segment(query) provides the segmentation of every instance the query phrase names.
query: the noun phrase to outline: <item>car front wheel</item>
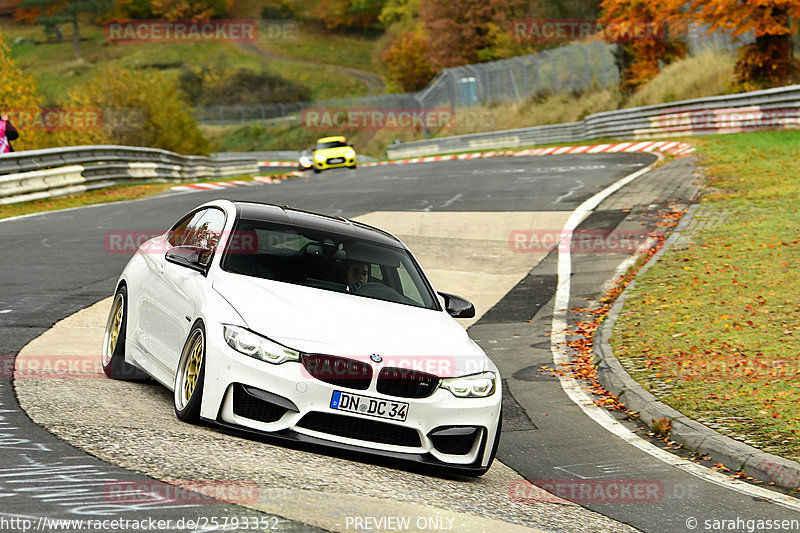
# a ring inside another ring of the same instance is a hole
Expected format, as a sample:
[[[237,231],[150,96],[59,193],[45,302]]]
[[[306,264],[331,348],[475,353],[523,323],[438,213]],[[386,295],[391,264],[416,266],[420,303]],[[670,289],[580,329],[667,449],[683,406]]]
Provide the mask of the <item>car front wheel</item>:
[[[200,419],[200,410],[202,399],[205,368],[206,345],[205,338],[205,329],[202,323],[198,322],[192,329],[180,357],[175,379],[174,396],[174,406],[177,417],[182,421],[196,424]]]

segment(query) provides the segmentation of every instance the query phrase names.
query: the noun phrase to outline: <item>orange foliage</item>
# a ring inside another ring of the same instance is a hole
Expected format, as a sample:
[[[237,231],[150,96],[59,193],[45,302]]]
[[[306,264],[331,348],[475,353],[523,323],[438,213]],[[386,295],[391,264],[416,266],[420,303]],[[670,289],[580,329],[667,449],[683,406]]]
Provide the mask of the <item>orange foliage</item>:
[[[162,17],[168,20],[205,20],[225,15],[233,4],[233,0],[152,0],[150,4],[150,8],[155,17]]]
[[[17,7],[13,14],[13,18],[18,22],[25,24],[31,25],[35,24],[41,12],[41,8],[37,7],[27,8],[21,8]]]
[[[508,28],[510,21],[524,16],[529,3],[524,0],[447,0],[422,2],[420,6],[420,18],[430,41],[430,48],[427,57],[433,66],[438,69],[476,63],[480,60],[480,51],[493,46],[491,28]]]
[[[604,30],[604,36],[607,41],[619,43],[617,58],[620,69],[622,92],[631,92],[655,77],[659,71],[659,60],[665,65],[684,56],[686,52],[685,44],[679,41],[686,29],[686,23],[680,10],[683,0],[667,0],[657,3],[643,2],[639,0],[603,0],[601,6],[603,13],[600,22]]]
[[[378,22],[384,2],[380,0],[320,0],[312,9],[312,13],[326,24],[328,29],[347,28],[367,29],[375,26]]]
[[[798,70],[798,65],[792,54],[791,35],[797,31],[797,21],[800,16],[800,0],[774,0],[764,1],[744,0],[693,0],[692,7],[700,21],[710,25],[712,31],[723,30],[736,37],[752,31],[757,42],[741,47],[736,67],[737,78],[743,82],[765,82],[770,85],[782,85],[791,81]]]
[[[407,31],[395,40],[384,53],[382,57],[386,64],[391,77],[402,87],[403,91],[409,92],[421,90],[435,76],[435,71],[425,57],[429,49],[429,45],[426,39],[420,32],[412,31]]]

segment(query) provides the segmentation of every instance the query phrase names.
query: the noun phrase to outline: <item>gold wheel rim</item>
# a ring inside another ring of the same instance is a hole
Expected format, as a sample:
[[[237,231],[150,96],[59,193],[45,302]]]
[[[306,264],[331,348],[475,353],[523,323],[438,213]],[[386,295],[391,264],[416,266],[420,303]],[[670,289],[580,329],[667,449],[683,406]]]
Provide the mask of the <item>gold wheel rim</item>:
[[[110,333],[109,352],[109,357],[114,353],[118,340],[122,322],[123,312],[122,298],[121,297],[116,300],[116,307]]]
[[[195,338],[190,350],[185,367],[184,375],[183,392],[185,402],[189,401],[196,387],[202,362],[203,354],[203,346],[202,335],[198,333]]]

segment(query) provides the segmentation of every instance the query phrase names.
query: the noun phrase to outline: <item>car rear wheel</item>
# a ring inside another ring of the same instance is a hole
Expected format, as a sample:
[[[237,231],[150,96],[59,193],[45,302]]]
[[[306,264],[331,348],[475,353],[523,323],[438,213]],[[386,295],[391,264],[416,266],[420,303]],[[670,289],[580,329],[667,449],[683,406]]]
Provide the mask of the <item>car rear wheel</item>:
[[[205,368],[205,357],[206,353],[205,330],[203,324],[198,322],[192,329],[182,352],[177,369],[174,390],[174,406],[177,417],[182,421],[196,424],[200,419],[200,410],[202,399]]]
[[[146,373],[125,361],[125,344],[127,324],[127,288],[123,284],[115,295],[107,322],[101,353],[101,360],[104,372],[109,378],[121,380],[145,380],[149,378]]]

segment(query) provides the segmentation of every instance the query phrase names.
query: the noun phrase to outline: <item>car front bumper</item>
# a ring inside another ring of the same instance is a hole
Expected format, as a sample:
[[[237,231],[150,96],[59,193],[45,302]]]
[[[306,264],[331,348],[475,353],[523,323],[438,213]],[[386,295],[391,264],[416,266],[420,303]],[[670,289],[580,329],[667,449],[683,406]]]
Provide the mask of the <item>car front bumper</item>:
[[[314,159],[313,163],[315,169],[319,170],[323,170],[335,168],[348,167],[352,167],[356,165],[356,160],[355,156],[352,158],[345,158],[341,157],[335,158],[328,158],[323,161],[321,161]],[[338,163],[330,162],[336,159],[342,159],[342,161]]]
[[[367,390],[354,390],[325,382],[311,376],[301,363],[291,362],[275,365],[240,354],[227,346],[219,329],[218,333],[208,332],[205,382],[201,415],[204,419],[243,430],[269,434],[285,439],[365,452],[417,462],[450,466],[466,471],[488,466],[500,416],[501,392],[498,381],[495,392],[487,398],[457,398],[447,390],[439,388],[428,398],[407,398],[377,393],[375,377]],[[331,399],[335,390],[375,399],[408,403],[405,421],[391,420],[331,409]]]

